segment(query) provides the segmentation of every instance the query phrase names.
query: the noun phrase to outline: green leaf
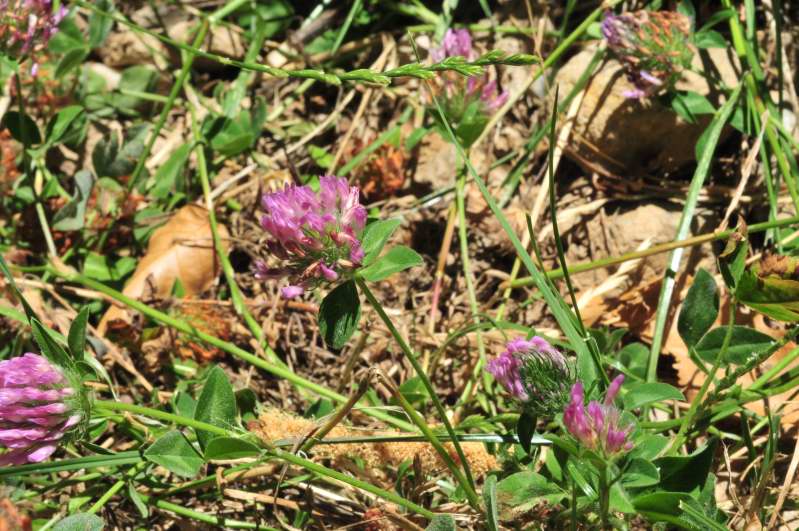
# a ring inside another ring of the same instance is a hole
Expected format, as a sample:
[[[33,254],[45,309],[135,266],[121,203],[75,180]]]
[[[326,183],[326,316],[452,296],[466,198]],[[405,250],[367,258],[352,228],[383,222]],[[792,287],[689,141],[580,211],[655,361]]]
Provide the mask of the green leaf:
[[[641,343],[631,343],[623,347],[618,354],[618,359],[622,364],[632,375],[637,377],[642,380],[646,378],[646,373],[648,364],[649,348],[645,345]]]
[[[69,516],[58,522],[52,527],[53,531],[103,531],[105,524],[102,518],[98,517],[97,515],[86,513],[80,513]]]
[[[130,481],[127,485],[128,496],[133,503],[142,518],[148,518],[149,514],[149,510],[148,507],[142,498],[140,493],[136,489],[134,482]]]
[[[311,157],[316,164],[321,168],[325,169],[329,169],[333,162],[334,157],[328,150],[318,146],[312,145],[308,145],[308,152]]]
[[[0,125],[0,129],[7,128],[14,139],[26,146],[31,146],[40,143],[42,139],[38,127],[32,118],[25,114],[13,110],[6,112]]]
[[[725,362],[741,365],[753,356],[774,346],[775,342],[773,338],[754,329],[734,324],[731,339],[726,352]],[[713,363],[720,352],[727,330],[727,326],[720,326],[710,331],[696,346],[696,353],[702,360]]]
[[[53,338],[54,332],[47,328],[36,318],[31,318],[32,333],[35,341],[43,355],[56,365],[66,368],[71,371],[74,371],[75,364],[64,348]]]
[[[242,439],[230,437],[217,437],[210,441],[206,447],[204,453],[206,460],[228,460],[254,456],[260,454],[260,448],[252,443]]]
[[[114,133],[106,139],[99,140],[92,153],[92,160],[97,177],[106,177],[117,178],[129,175],[134,169],[139,157],[144,152],[145,142],[150,127],[145,124],[133,127],[127,132],[125,144],[120,149],[118,136]]]
[[[339,349],[343,347],[355,331],[360,317],[360,301],[358,292],[354,281],[350,280],[339,285],[326,296],[320,305],[318,317],[319,325],[319,330],[327,345],[335,349]]]
[[[699,269],[684,302],[678,318],[678,332],[687,346],[692,347],[696,345],[712,326],[718,315],[720,302],[717,287],[712,275],[703,269]]]
[[[84,228],[86,207],[94,184],[94,178],[90,171],[82,170],[75,174],[75,191],[74,195],[67,204],[62,207],[53,217],[53,229],[61,231],[75,231]]]
[[[131,257],[124,257],[114,260],[110,257],[92,252],[86,256],[83,268],[83,274],[90,278],[104,282],[112,281],[115,282],[123,280],[126,276],[134,271],[136,266],[136,259]]]
[[[639,458],[631,459],[629,466],[625,470],[621,480],[626,488],[637,488],[653,486],[658,484],[660,480],[660,474],[657,468],[651,461]]]
[[[67,75],[73,70],[82,64],[88,56],[90,52],[89,48],[83,47],[74,48],[65,53],[60,59],[55,69],[54,76],[57,79],[62,78]]]
[[[718,266],[724,280],[730,290],[734,293],[737,291],[737,287],[744,272],[749,249],[748,234],[748,228],[741,218],[739,224],[727,240],[725,248],[718,258]]]
[[[451,515],[447,514],[436,514],[430,521],[425,531],[457,531],[455,521]]]
[[[716,110],[706,97],[695,92],[689,91],[683,92],[675,92],[672,97],[671,102],[672,109],[681,117],[689,123],[697,123],[697,119],[698,115],[707,114],[713,114]]]
[[[730,45],[721,33],[714,30],[704,30],[694,34],[694,42],[697,47],[701,49],[718,48],[729,48]]]
[[[634,382],[625,386],[626,392],[623,397],[623,402],[625,410],[630,410],[638,408],[644,405],[665,400],[685,400],[684,395],[680,390],[668,384],[659,382]]]
[[[380,254],[387,241],[395,231],[402,223],[402,219],[388,219],[375,221],[366,226],[363,232],[361,240],[364,253],[363,266],[369,266]]]
[[[136,65],[125,69],[122,73],[119,83],[119,90],[111,95],[110,102],[112,106],[125,115],[136,116],[138,113],[137,109],[147,101],[135,94],[137,93],[146,93],[154,89],[158,78],[158,74],[156,70],[150,66]]]
[[[668,445],[670,441],[667,437],[659,434],[651,434],[643,433],[636,438],[634,442],[634,447],[628,455],[630,459],[640,458],[646,460],[651,460],[658,456]]]
[[[531,471],[523,471],[511,475],[498,482],[496,489],[498,502],[502,505],[519,512],[527,510],[542,502],[555,505],[567,497],[567,493],[554,483],[542,475]]]
[[[497,482],[496,476],[490,474],[486,479],[483,486],[482,493],[485,506],[486,521],[489,531],[499,531],[500,527],[496,492]]]
[[[13,292],[13,293],[20,302],[27,318],[29,322],[35,317],[35,313],[30,305],[19,289],[12,274],[11,273],[1,253],[0,254],[0,269],[5,277]]]
[[[524,410],[520,415],[516,426],[516,430],[519,443],[526,453],[530,454],[532,446],[532,440],[535,434],[535,430],[537,422],[537,417],[529,412]]]
[[[379,258],[370,265],[359,270],[359,275],[369,282],[376,282],[385,279],[394,274],[410,268],[424,264],[421,256],[412,249],[408,247],[400,245],[392,248],[384,255]]]
[[[154,198],[163,199],[168,197],[173,191],[179,176],[182,174],[193,147],[192,143],[186,143],[177,148],[168,159],[156,172],[154,176],[154,184],[149,194]]]
[[[625,485],[620,482],[614,482],[610,488],[609,503],[611,511],[616,511],[627,514],[635,513],[635,508],[631,499],[625,488]]]
[[[211,147],[222,156],[231,157],[243,152],[252,146],[257,137],[253,132],[252,121],[251,117],[248,112],[241,112],[235,119],[219,118],[211,122],[209,133]]]
[[[89,16],[89,34],[88,45],[92,50],[101,46],[107,37],[114,25],[114,21],[112,17],[102,14],[97,11],[92,11]],[[112,12],[114,7],[111,0],[95,0],[94,4],[99,11]]]
[[[682,492],[694,494],[701,491],[712,466],[716,445],[715,438],[707,445],[686,456],[673,456],[663,457],[655,460],[654,464],[660,471],[661,478],[660,487],[663,491]]]
[[[692,499],[689,494],[682,492],[668,492],[662,491],[637,496],[633,499],[633,503],[635,510],[642,514],[650,520],[654,522],[669,522],[675,524],[679,522],[679,518],[682,513],[680,506],[682,502]]]
[[[799,281],[789,278],[781,278],[777,276],[760,276],[750,270],[742,272],[736,291],[736,295],[739,301],[753,309],[776,320],[788,322],[794,322],[799,321]]]
[[[421,378],[414,376],[405,381],[399,386],[399,390],[403,397],[411,404],[415,406],[421,406],[426,401],[430,399],[429,394],[427,391]],[[396,399],[392,398],[391,402],[397,405]]]
[[[163,467],[176,475],[189,478],[196,476],[204,463],[203,458],[180,431],[173,430],[168,432],[155,441],[143,454],[146,459]]]
[[[81,310],[76,317],[70,327],[68,335],[68,344],[70,352],[74,360],[79,360],[83,359],[84,355],[86,339],[86,334],[89,312],[89,308],[85,306]]]
[[[230,429],[235,425],[236,415],[236,401],[234,391],[224,371],[216,365],[209,372],[196,406],[194,419],[226,429]],[[205,449],[210,441],[221,436],[197,429],[197,437],[202,448]]]
[[[48,146],[52,146],[62,141],[63,138],[80,117],[84,117],[84,110],[82,106],[78,105],[71,105],[62,109],[52,118],[47,127],[46,137]]]

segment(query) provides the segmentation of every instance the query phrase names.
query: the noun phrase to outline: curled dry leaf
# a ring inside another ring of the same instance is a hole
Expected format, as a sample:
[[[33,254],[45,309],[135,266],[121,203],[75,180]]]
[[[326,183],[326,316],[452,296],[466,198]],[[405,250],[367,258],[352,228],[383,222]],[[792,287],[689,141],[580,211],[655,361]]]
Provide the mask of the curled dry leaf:
[[[219,266],[213,246],[213,241],[207,210],[197,205],[187,205],[176,212],[167,223],[153,232],[149,242],[147,251],[140,261],[133,275],[122,290],[124,294],[135,299],[167,297],[171,294],[176,281],[180,281],[186,297],[193,297],[207,290],[219,274]],[[104,335],[110,323],[120,321],[130,324],[131,316],[127,309],[111,305],[98,326],[98,332]],[[228,230],[222,225],[217,224],[217,229],[225,251],[227,251]]]

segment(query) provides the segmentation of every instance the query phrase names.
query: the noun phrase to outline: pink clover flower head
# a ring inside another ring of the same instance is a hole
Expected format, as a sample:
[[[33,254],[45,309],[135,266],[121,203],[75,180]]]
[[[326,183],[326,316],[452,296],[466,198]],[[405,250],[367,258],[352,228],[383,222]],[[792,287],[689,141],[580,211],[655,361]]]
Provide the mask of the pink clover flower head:
[[[584,403],[585,399],[583,385],[579,381],[574,384],[571,391],[571,399],[564,411],[563,416],[564,424],[571,435],[584,447],[600,453],[606,457],[610,457],[633,449],[633,443],[629,439],[633,429],[632,423],[623,427],[621,417],[621,411],[614,405],[614,401],[618,394],[624,379],[624,375],[619,375],[611,383],[602,402],[590,401],[587,408]]]
[[[652,11],[641,10],[617,15],[610,12],[606,13],[601,26],[601,32],[610,49],[622,64],[627,77],[634,86],[635,90],[625,90],[622,96],[632,99],[643,99],[654,95],[663,90],[671,90],[681,76],[682,71],[690,67],[694,53],[690,43],[691,20],[681,13],[666,11]]]
[[[84,417],[78,404],[80,396],[63,371],[41,356],[30,352],[21,356],[0,362],[0,446],[7,448],[6,452],[0,454],[0,466],[41,462],[53,454],[62,440],[75,429]]]
[[[359,188],[350,186],[344,178],[323,175],[319,180],[319,192],[314,191],[310,186],[287,185],[283,190],[265,194],[261,200],[265,213],[261,219],[261,225],[270,237],[268,248],[271,254],[284,262],[280,267],[272,268],[261,262],[256,265],[256,276],[260,278],[289,278],[292,284],[282,289],[283,298],[294,298],[323,283],[329,283],[337,281],[359,266],[364,258],[364,253],[360,239],[366,223],[367,212],[360,202]]]
[[[448,121],[464,146],[470,146],[479,135],[493,113],[506,102],[509,96],[507,92],[499,90],[496,80],[491,80],[486,72],[475,76],[466,76],[452,71],[443,72],[431,85],[433,92],[438,99]],[[433,62],[437,63],[451,57],[462,57],[468,61],[473,61],[479,57],[472,44],[472,37],[467,29],[448,29],[439,47],[430,50],[430,57]],[[432,108],[433,117],[440,118],[436,108]]]
[[[506,350],[497,357],[488,362],[486,368],[514,399],[518,400],[526,410],[536,415],[551,415],[561,410],[568,400],[569,387],[574,380],[573,371],[563,354],[543,338],[536,336],[528,340],[519,338],[507,343]]]
[[[430,53],[431,59],[435,62],[440,62],[448,57],[461,56],[468,60],[474,59],[476,55],[472,43],[472,39],[470,33],[467,29],[448,29],[445,34],[440,47],[431,49]]]
[[[0,51],[16,59],[23,59],[27,57],[34,57],[31,74],[35,76],[38,70],[35,55],[44,50],[52,37],[57,33],[59,26],[68,13],[68,9],[63,4],[57,11],[53,11],[52,0],[1,0],[0,5]]]

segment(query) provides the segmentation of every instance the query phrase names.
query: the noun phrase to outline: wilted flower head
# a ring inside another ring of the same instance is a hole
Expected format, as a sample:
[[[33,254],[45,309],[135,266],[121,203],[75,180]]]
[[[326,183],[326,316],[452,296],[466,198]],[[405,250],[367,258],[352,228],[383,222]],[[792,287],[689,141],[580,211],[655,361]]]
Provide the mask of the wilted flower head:
[[[624,375],[619,375],[611,383],[608,388],[603,402],[590,401],[586,409],[584,402],[584,392],[582,383],[578,381],[573,385],[571,393],[571,401],[564,411],[563,419],[567,429],[584,447],[598,452],[607,457],[632,449],[633,445],[629,438],[633,428],[632,424],[622,426],[621,412],[613,403],[624,380]]]
[[[50,39],[57,31],[59,25],[69,11],[63,4],[57,11],[53,11],[52,0],[0,0],[0,52],[18,59],[34,55],[46,47]],[[38,66],[34,60],[32,71],[35,75]]]
[[[40,355],[27,353],[22,356],[0,362],[0,445],[9,450],[0,455],[0,465],[18,464],[40,462],[49,457],[56,449],[60,441],[79,424],[83,417],[80,405],[80,390],[74,388],[62,371]]]
[[[666,11],[653,12],[642,10],[618,15],[607,12],[601,26],[602,33],[610,48],[622,63],[628,78],[635,86],[635,90],[625,92],[625,97],[638,99],[651,96],[660,91],[671,89],[679,79],[682,71],[690,66],[694,52],[690,44],[690,19],[681,13]]]
[[[488,116],[507,101],[508,95],[507,91],[499,92],[496,80],[490,80],[487,74],[469,77],[453,72],[443,72],[435,86],[436,95],[439,99],[445,115],[454,127],[455,132],[464,145],[469,145],[478,137],[488,120]],[[448,29],[441,43],[441,46],[430,51],[430,57],[435,62],[440,62],[450,57],[460,56],[470,61],[476,59],[477,54],[473,48],[471,35],[467,29]],[[434,110],[434,117],[439,114]]]
[[[293,298],[321,283],[337,281],[344,274],[360,265],[364,255],[360,240],[367,218],[366,209],[359,203],[359,188],[349,186],[346,179],[333,176],[322,176],[319,180],[319,191],[315,192],[310,186],[287,185],[282,191],[265,194],[262,199],[262,206],[266,212],[261,221],[262,226],[272,238],[268,244],[270,253],[285,262],[281,267],[271,268],[262,263],[258,263],[256,274],[262,278],[274,278],[289,277],[292,284],[282,289],[284,298]]]
[[[573,371],[563,354],[541,337],[536,336],[529,340],[517,339],[510,341],[501,355],[489,361],[486,368],[509,393],[522,404],[525,409],[537,415],[550,415],[561,410],[568,400],[569,389],[574,379]]]

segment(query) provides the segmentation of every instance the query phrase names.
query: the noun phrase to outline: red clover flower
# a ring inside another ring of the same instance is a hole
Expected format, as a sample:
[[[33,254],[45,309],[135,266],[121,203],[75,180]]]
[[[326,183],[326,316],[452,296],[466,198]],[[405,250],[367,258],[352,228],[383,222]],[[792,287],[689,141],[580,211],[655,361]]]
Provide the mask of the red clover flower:
[[[486,368],[505,389],[511,395],[522,404],[524,409],[536,415],[551,415],[561,410],[568,400],[570,384],[575,380],[573,371],[563,354],[541,337],[535,336],[529,340],[515,339],[507,343],[505,351],[496,358],[489,361]]]
[[[584,402],[584,392],[582,383],[578,381],[573,386],[571,392],[571,401],[565,409],[563,415],[564,423],[567,429],[584,447],[598,452],[607,457],[632,449],[633,444],[629,437],[633,429],[632,424],[622,427],[621,412],[613,403],[619,391],[624,380],[624,375],[619,375],[613,380],[608,388],[603,402],[590,401],[586,409]]]
[[[52,0],[0,0],[0,52],[17,59],[33,56],[45,48],[52,37],[58,30],[58,26],[68,13],[66,6],[62,4],[57,11],[53,12]],[[35,76],[38,69],[38,64],[35,59],[30,72]]]
[[[622,63],[628,78],[635,86],[634,90],[626,91],[623,96],[633,99],[639,99],[651,96],[663,90],[670,90],[679,79],[683,70],[690,67],[694,52],[690,44],[690,20],[684,15],[678,12],[641,10],[617,15],[610,12],[606,14],[601,26],[601,31],[610,48]]]
[[[80,390],[71,384],[63,371],[52,364],[45,357],[32,353],[27,353],[22,356],[0,362],[0,445],[9,450],[0,455],[0,465],[5,465],[41,462],[54,453],[58,445],[70,431],[74,430],[83,418],[80,405]]]
[[[435,93],[439,98],[444,114],[453,125],[456,133],[460,138],[464,145],[468,146],[478,137],[488,120],[488,116],[507,101],[508,95],[507,91],[499,92],[496,80],[490,80],[487,74],[467,78],[455,72],[444,72],[434,86]],[[451,57],[462,57],[469,62],[477,58],[477,54],[473,47],[470,32],[465,29],[448,29],[439,47],[430,50],[431,61],[440,62]],[[432,114],[437,117],[438,112]]]
[[[289,277],[292,284],[282,289],[283,298],[294,298],[322,283],[337,281],[359,266],[364,257],[360,239],[367,217],[366,209],[359,202],[359,188],[350,186],[345,178],[323,175],[319,180],[319,191],[315,192],[310,186],[287,185],[283,190],[266,194],[262,197],[262,205],[266,213],[261,220],[262,227],[272,238],[267,245],[270,252],[285,263],[280,267],[274,268],[262,263],[256,264],[256,275],[260,278],[276,278]]]

